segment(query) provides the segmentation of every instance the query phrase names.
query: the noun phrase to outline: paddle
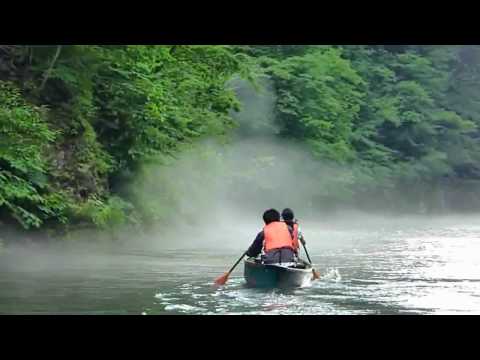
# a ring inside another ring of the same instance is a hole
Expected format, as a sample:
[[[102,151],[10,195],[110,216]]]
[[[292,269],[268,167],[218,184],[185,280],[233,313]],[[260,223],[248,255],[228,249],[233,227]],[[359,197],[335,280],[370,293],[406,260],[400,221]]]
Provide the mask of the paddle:
[[[214,284],[219,286],[227,284],[226,283],[230,275],[243,258],[245,257],[247,252],[244,252],[243,254],[238,260],[235,264],[228,272],[216,279]]]
[[[302,244],[308,260],[310,264],[311,265],[312,265],[312,261],[311,261],[310,257],[306,248],[306,246],[302,240]],[[320,276],[319,272],[312,268],[313,278],[315,280],[320,278]]]

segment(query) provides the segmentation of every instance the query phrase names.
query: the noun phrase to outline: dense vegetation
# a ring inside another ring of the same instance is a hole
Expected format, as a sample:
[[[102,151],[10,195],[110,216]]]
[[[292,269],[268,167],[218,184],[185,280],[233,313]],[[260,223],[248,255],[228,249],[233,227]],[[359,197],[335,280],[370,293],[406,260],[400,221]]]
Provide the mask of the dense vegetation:
[[[315,203],[331,206],[341,203],[361,207],[402,209],[406,211],[471,210],[480,208],[480,199],[476,194],[480,173],[480,131],[480,46],[292,46],[2,46],[0,50],[0,224],[10,224],[27,229],[53,229],[61,231],[82,227],[113,228],[122,224],[142,226],[163,220],[174,201],[169,187],[153,201],[133,191],[131,186],[148,163],[167,163],[197,139],[204,137],[228,137],[235,123],[231,110],[239,110],[240,103],[229,84],[233,78],[242,77],[254,82],[259,75],[268,75],[273,82],[276,97],[275,120],[281,130],[278,136],[292,139],[307,146],[319,162],[339,165],[343,170],[332,187],[320,186],[311,195]]]
[[[335,204],[340,193],[349,193],[358,205],[385,208],[389,203],[392,208],[412,210],[411,206],[425,210],[445,210],[447,206],[458,210],[478,207],[479,203],[474,191],[477,187],[479,156],[478,148],[479,102],[479,47],[475,46],[272,46],[246,47],[241,49],[259,59],[275,82],[278,96],[277,119],[283,126],[285,135],[305,141],[320,158],[343,164],[349,169],[340,180],[344,188],[328,195]],[[454,193],[460,189],[462,194]]]

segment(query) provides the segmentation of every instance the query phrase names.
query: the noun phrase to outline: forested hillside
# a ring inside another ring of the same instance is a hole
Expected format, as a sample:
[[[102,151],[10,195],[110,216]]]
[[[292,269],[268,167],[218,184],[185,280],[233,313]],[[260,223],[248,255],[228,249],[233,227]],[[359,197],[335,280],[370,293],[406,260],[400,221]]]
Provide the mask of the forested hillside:
[[[342,205],[370,211],[385,209],[408,212],[469,211],[480,210],[479,182],[480,176],[480,46],[474,46],[362,45],[180,46],[82,46],[22,46],[0,45],[0,225],[31,231],[46,230],[61,234],[80,227],[108,229],[123,225],[142,228],[166,220],[176,200],[169,187],[152,202],[146,201],[130,190],[144,165],[169,163],[198,140],[208,138],[222,139],[227,143],[232,130],[237,126],[234,115],[242,105],[231,84],[234,79],[243,78],[258,86],[259,77],[269,77],[275,94],[274,120],[280,130],[277,136],[303,145],[319,162],[340,167],[343,171],[331,186],[319,183],[318,191],[311,191],[312,206],[325,209]]]

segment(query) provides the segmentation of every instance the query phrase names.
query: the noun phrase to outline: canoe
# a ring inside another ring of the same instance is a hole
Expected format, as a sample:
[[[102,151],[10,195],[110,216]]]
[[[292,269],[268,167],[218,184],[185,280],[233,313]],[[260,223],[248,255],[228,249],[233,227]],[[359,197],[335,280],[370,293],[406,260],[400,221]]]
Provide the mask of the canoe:
[[[293,288],[309,286],[311,284],[312,276],[312,267],[307,263],[303,261],[298,263],[282,264],[262,264],[260,260],[256,259],[248,259],[244,261],[244,277],[249,287],[264,288]]]

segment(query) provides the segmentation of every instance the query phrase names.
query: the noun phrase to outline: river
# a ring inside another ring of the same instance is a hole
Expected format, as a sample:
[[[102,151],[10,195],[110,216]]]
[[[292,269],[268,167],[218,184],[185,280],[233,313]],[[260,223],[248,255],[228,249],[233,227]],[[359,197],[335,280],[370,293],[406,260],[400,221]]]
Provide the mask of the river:
[[[322,277],[310,287],[296,290],[262,290],[245,288],[240,265],[225,287],[219,288],[212,287],[213,280],[227,270],[242,252],[230,248],[223,250],[221,246],[214,250],[210,247],[148,250],[140,248],[111,251],[101,251],[17,248],[3,250],[0,254],[0,314],[131,314],[135,315],[176,314],[313,314],[317,315],[372,314],[480,314],[480,223],[475,217],[461,218],[429,222],[419,221],[395,225],[367,224],[363,227],[319,229],[304,227],[310,254]]]

